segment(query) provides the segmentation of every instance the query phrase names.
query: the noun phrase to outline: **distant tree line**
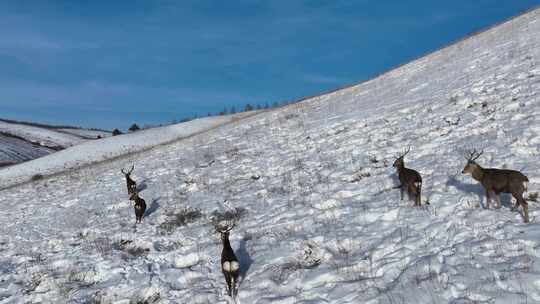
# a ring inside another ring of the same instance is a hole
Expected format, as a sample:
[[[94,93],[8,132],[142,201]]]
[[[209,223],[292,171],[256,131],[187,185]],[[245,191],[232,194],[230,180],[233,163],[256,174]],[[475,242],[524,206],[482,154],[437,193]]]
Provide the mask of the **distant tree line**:
[[[268,103],[253,105],[249,103],[238,109],[237,110],[237,106],[234,105],[229,108],[225,108],[219,112],[215,113],[208,112],[206,117],[218,116],[222,116],[226,115],[252,111],[255,110],[261,110],[265,109],[276,108],[283,105],[289,104],[289,102],[285,102],[281,103],[275,102],[271,105]],[[142,129],[146,129],[161,126],[163,125],[144,125],[141,129],[135,122],[129,127],[128,131],[132,133]],[[179,120],[174,119],[169,123],[173,124],[186,122],[202,117],[197,114],[191,116],[185,117]],[[116,127],[112,132],[113,136],[124,134]]]
[[[228,108],[226,107],[222,110],[216,113],[207,112],[207,117],[218,116],[222,116],[226,115],[252,111],[255,110],[261,110],[265,109],[276,108],[286,103],[281,104],[278,102],[274,102],[271,106],[269,103],[253,105],[249,103],[245,104],[242,108],[238,108],[234,105]],[[175,120],[171,121],[172,124],[186,122],[199,118],[201,117],[196,114],[195,115],[183,118],[180,120]]]

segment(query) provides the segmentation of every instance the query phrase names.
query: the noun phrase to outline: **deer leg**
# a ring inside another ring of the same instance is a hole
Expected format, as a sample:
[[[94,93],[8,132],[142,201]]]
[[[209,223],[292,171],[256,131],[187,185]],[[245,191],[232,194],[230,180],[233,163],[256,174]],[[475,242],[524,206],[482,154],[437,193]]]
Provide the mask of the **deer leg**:
[[[416,186],[416,200],[417,206],[421,206],[421,185],[423,184],[419,183]]]
[[[528,208],[528,204],[522,197],[522,203],[521,203],[523,208],[524,216],[524,222],[527,223],[529,222]]]
[[[528,204],[523,198],[523,197],[521,193],[519,194],[515,193],[517,194],[512,194],[516,200],[516,205],[521,205],[523,209],[523,214],[524,222],[527,223],[529,222],[528,208]]]
[[[500,209],[501,207],[500,194],[498,193],[496,193],[495,196],[497,204],[497,207],[495,208]]]
[[[229,296],[232,296],[231,283],[231,277],[229,273],[228,272],[224,272],[225,279],[226,281],[228,291],[227,289],[227,291]]]
[[[414,204],[416,207],[416,190],[413,184],[409,184],[411,185],[407,185],[407,195],[410,201],[411,200],[414,198]]]
[[[231,282],[232,294],[231,292],[232,296],[232,297],[236,297],[237,295],[236,283],[236,279],[234,275],[233,274]]]
[[[490,199],[490,194],[489,190],[486,189],[485,193],[486,195],[486,209],[489,209],[490,207],[490,203],[491,197]]]
[[[520,196],[512,194],[513,198],[514,197],[516,201],[514,205],[513,207],[512,205],[511,211],[515,211],[519,208],[520,202],[520,201],[518,197]]]
[[[400,200],[403,201],[404,192],[404,188],[402,184],[400,187],[400,195],[401,193],[400,198]]]

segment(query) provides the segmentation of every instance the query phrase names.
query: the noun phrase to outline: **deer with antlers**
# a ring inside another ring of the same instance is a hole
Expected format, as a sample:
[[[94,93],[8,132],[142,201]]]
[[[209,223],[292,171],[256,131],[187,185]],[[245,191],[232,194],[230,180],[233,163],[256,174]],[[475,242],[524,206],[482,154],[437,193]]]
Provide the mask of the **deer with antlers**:
[[[410,146],[406,151],[397,157],[393,164],[397,171],[400,183],[400,185],[395,188],[400,188],[401,194],[401,200],[403,200],[403,195],[406,190],[409,198],[415,197],[415,206],[421,206],[421,195],[422,179],[420,174],[416,171],[412,169],[405,167],[404,158],[410,151]]]
[[[126,178],[126,182],[128,194],[131,194],[136,191],[136,187],[137,187],[136,183],[130,176],[132,172],[134,169],[134,165],[132,165],[131,169],[127,172],[124,171],[124,168],[121,169],[121,173],[124,174],[125,178]]]
[[[135,201],[134,202],[134,208],[136,219],[136,223],[141,223],[146,209],[146,204],[144,199],[140,198],[137,191],[136,190],[130,195],[129,200]]]
[[[523,197],[523,193],[526,192],[529,180],[525,175],[518,171],[505,169],[484,168],[475,162],[483,153],[484,151],[479,152],[474,149],[473,151],[469,151],[467,156],[465,155],[467,162],[462,172],[464,174],[471,174],[474,179],[480,182],[485,190],[486,200],[486,208],[489,209],[491,197],[490,194],[491,192],[495,193],[497,204],[497,208],[501,208],[500,193],[509,193],[516,199],[516,203],[512,210],[516,209],[521,205],[523,209],[524,222],[529,222],[528,209],[528,205]]]
[[[214,226],[216,231],[220,233],[223,246],[221,257],[221,264],[222,272],[225,278],[228,290],[228,295],[231,297],[235,297],[237,293],[236,285],[240,272],[240,265],[238,260],[230,244],[229,237],[230,231],[236,226],[236,222],[237,221],[233,220],[226,224],[222,224],[222,222],[214,221]]]

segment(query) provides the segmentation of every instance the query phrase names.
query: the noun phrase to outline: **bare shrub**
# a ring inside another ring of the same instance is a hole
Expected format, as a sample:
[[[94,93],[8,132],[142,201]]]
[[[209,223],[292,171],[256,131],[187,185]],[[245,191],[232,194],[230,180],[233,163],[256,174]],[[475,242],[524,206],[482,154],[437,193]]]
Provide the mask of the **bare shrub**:
[[[37,288],[41,283],[46,275],[45,273],[38,271],[40,272],[34,272],[30,275],[29,279],[24,281],[23,284],[23,294],[29,294],[35,291]]]
[[[96,292],[88,296],[87,297],[87,298],[82,301],[82,303],[87,304],[100,304],[104,303],[104,297],[99,291]]]
[[[138,257],[145,256],[150,250],[149,248],[137,247],[128,247],[125,251],[133,257]]]
[[[299,117],[299,115],[294,113],[288,113],[290,114],[286,114],[284,117],[285,120],[288,120],[293,119]]]
[[[114,249],[119,250],[125,253],[122,257],[124,260],[128,260],[144,256],[150,251],[150,250],[151,249],[138,246],[135,246],[129,245],[133,243],[132,242],[131,240],[125,240],[121,239],[120,241],[114,244]]]
[[[75,266],[70,266],[65,273],[61,272],[60,274],[63,275],[63,279],[57,280],[58,288],[59,292],[67,299],[73,299],[77,293],[89,288],[97,283],[95,279],[96,272],[95,269],[82,269]]]
[[[290,262],[279,265],[275,265],[271,266],[271,272],[270,279],[275,283],[279,285],[279,284],[283,284],[290,276],[293,273],[300,269],[300,265],[296,262]]]
[[[311,242],[304,242],[302,251],[297,258],[297,260],[300,265],[302,269],[310,269],[318,267],[321,263],[322,259],[320,255],[320,251],[317,245]]]
[[[335,247],[330,249],[333,256],[331,260],[331,265],[342,278],[347,281],[361,281],[366,280],[370,277],[365,257],[360,260],[358,254],[362,251],[359,242],[351,240],[345,240],[341,241],[337,241]]]
[[[237,222],[247,214],[247,210],[245,208],[239,207],[238,208],[234,208],[230,210],[223,212],[216,210],[212,212],[210,218],[211,222],[214,227],[216,223],[225,222],[231,222],[235,223]]]
[[[365,178],[367,178],[371,176],[371,173],[363,168],[362,168],[356,172],[353,177],[350,181],[351,183],[355,183],[360,181]]]
[[[99,237],[89,241],[87,245],[87,246],[91,247],[88,249],[93,249],[104,257],[109,256],[112,254],[114,247],[114,242],[110,239],[106,237]]]
[[[164,232],[169,234],[173,232],[177,227],[187,226],[188,224],[193,223],[203,216],[203,214],[200,209],[187,207],[182,209],[177,213],[169,214],[167,220],[159,225],[159,229]]]
[[[281,185],[275,185],[277,186],[273,186],[269,188],[268,187],[268,192],[274,195],[285,195],[289,193],[288,189]]]
[[[226,155],[228,159],[236,159],[240,154],[240,150],[237,146],[233,146],[233,147],[225,151],[225,155]]]
[[[538,196],[539,196],[538,192],[532,192],[528,194],[527,200],[529,201],[538,202]]]
[[[129,304],[148,304],[159,303],[161,297],[160,293],[155,293],[147,297],[139,297],[135,299],[131,300],[130,300]]]
[[[301,250],[298,254],[293,261],[287,262],[279,265],[275,265],[271,266],[271,274],[270,278],[277,284],[282,284],[295,272],[299,270],[306,270],[315,268],[321,265],[322,259],[319,252],[320,251],[317,245],[311,242],[304,242],[301,246]]]
[[[43,175],[38,173],[39,174],[35,174],[31,177],[31,181],[36,181],[41,180],[45,177]]]

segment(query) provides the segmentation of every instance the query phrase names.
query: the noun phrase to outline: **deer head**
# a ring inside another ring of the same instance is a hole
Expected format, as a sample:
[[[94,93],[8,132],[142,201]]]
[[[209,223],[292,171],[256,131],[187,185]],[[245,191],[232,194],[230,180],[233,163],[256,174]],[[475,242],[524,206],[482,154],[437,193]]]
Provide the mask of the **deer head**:
[[[232,229],[236,226],[236,222],[235,220],[223,221],[217,221],[217,220],[213,222],[214,227],[216,232],[220,233],[222,240],[228,240],[229,234]]]
[[[463,170],[462,169],[462,174],[465,174],[474,172],[479,166],[475,161],[482,155],[484,151],[479,152],[475,149],[471,151],[468,151],[466,155],[464,156],[467,161],[467,162]]]
[[[131,169],[127,172],[126,173],[122,167],[121,172],[121,173],[125,175],[126,179],[130,178],[130,175],[134,169],[134,165],[132,165]]]
[[[393,164],[393,167],[399,168],[400,167],[404,167],[404,158],[410,151],[410,146],[409,146],[406,151],[401,154],[399,154]]]

